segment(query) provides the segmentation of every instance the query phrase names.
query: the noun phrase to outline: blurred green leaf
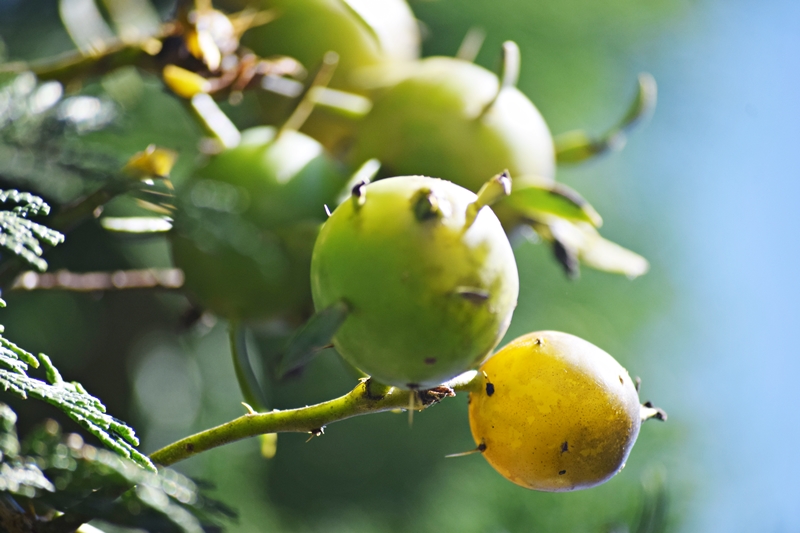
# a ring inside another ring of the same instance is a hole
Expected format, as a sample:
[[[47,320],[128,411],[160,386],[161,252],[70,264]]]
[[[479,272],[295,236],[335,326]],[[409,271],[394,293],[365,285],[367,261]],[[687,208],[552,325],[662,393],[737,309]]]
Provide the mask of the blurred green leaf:
[[[72,531],[82,523],[97,518],[116,526],[135,527],[149,531],[195,533],[218,530],[217,521],[222,516],[235,516],[230,509],[202,495],[196,483],[171,469],[162,469],[158,472],[144,470],[134,463],[115,454],[89,445],[77,434],[62,435],[59,425],[51,420],[29,435],[20,446],[15,427],[16,415],[9,407],[0,403],[0,440],[4,452],[0,462],[0,493],[7,493],[0,506],[4,525],[11,514],[25,515],[35,499],[39,524],[49,522],[43,531]],[[13,531],[28,531],[18,528]]]
[[[344,302],[337,303],[313,315],[290,341],[284,357],[278,371],[278,375],[282,376],[309,363],[318,353],[330,345],[336,332],[348,316],[349,310]]]
[[[599,137],[593,138],[583,130],[575,130],[566,132],[555,137],[556,158],[559,163],[577,163],[611,150],[620,150],[625,146],[627,133],[645,118],[651,115],[656,105],[657,97],[657,85],[653,76],[647,73],[641,73],[638,78],[637,92],[627,112],[618,124]]]
[[[602,226],[602,219],[595,209],[574,190],[562,184],[543,181],[539,182],[530,179],[526,180],[515,180],[513,186],[511,194],[506,198],[502,202],[524,217],[529,218],[539,218],[545,215],[554,215],[561,218],[573,221],[589,223],[596,227]]]
[[[645,258],[625,248],[602,237],[592,225],[584,222],[574,222],[554,217],[547,220],[546,224],[534,226],[536,230],[547,239],[554,242],[557,258],[560,252],[566,256],[558,258],[569,272],[570,266],[566,263],[571,258],[577,259],[581,263],[596,269],[621,274],[633,279],[644,274],[649,270],[649,263]]]

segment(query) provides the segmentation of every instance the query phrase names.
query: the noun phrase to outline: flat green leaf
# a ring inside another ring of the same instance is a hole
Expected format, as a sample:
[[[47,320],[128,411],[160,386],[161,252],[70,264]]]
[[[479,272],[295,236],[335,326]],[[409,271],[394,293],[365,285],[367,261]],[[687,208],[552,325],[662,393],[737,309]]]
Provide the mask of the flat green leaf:
[[[349,310],[345,302],[338,302],[312,316],[300,330],[289,342],[286,352],[278,370],[278,375],[282,376],[309,363],[317,353],[329,346],[336,332],[348,316]]]
[[[247,330],[240,324],[234,321],[229,324],[229,340],[232,353],[235,372],[243,397],[246,403],[257,410],[263,410],[267,408],[268,404],[265,394],[256,376],[250,360],[249,353],[247,347]]]
[[[593,207],[576,192],[567,186],[558,183],[526,179],[522,181],[515,180],[513,186],[511,194],[500,202],[510,207],[525,218],[539,219],[547,215],[552,215],[572,221],[589,223],[596,227],[602,226],[602,219]]]

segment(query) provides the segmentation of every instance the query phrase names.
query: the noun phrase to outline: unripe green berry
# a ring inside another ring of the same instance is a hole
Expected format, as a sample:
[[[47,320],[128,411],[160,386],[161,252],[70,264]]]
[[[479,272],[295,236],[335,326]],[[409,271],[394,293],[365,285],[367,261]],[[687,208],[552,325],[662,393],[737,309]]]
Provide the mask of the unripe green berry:
[[[248,31],[243,38],[244,44],[263,57],[267,57],[278,54],[293,57],[309,69],[317,68],[326,52],[333,51],[339,55],[340,61],[331,83],[331,87],[354,90],[352,76],[358,68],[399,61],[413,61],[419,56],[419,33],[417,24],[409,7],[404,0],[260,0],[261,8],[276,10],[277,18],[268,24]]]
[[[512,86],[502,88],[498,95],[499,79],[492,72],[466,61],[444,57],[431,57],[404,69],[385,70],[387,79],[393,83],[395,75],[400,79],[375,99],[372,110],[359,126],[351,157],[357,163],[372,158],[380,160],[386,172],[397,174],[422,173],[447,179],[476,192],[488,176],[507,169],[514,178],[534,177],[553,179],[555,171],[555,158],[552,137],[540,113],[525,95]]]
[[[439,384],[471,367],[491,351],[505,333],[518,298],[518,275],[512,250],[499,221],[489,207],[475,208],[476,195],[450,182],[422,176],[402,176],[357,186],[352,197],[341,204],[323,226],[314,249],[311,279],[315,307],[320,310],[342,300],[351,312],[334,337],[334,345],[344,358],[381,382],[405,388],[428,388]]]
[[[320,224],[326,217],[324,204],[333,202],[347,179],[345,172],[325,154],[318,142],[298,132],[287,131],[277,137],[275,128],[262,127],[244,131],[240,145],[215,156],[186,183],[181,192],[186,202],[186,212],[177,222],[177,231],[171,240],[174,263],[185,271],[185,288],[202,305],[227,318],[246,319],[287,318],[300,320],[311,311],[309,275],[311,255]]]

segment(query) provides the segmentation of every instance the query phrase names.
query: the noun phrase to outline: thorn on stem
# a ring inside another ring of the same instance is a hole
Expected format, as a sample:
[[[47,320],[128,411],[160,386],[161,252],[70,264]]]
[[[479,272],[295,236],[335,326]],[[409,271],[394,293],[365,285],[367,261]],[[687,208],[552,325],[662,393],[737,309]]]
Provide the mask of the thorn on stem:
[[[309,432],[310,436],[309,437],[306,441],[306,443],[310,442],[314,437],[318,437],[324,434],[324,427],[319,427],[321,428],[315,428],[310,430]]]

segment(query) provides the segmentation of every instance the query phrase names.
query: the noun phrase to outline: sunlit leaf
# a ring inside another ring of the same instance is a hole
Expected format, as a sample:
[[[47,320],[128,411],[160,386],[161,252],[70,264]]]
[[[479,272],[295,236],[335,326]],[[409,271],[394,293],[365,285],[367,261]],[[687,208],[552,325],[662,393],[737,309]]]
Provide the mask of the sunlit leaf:
[[[566,220],[554,218],[548,221],[548,227],[552,237],[559,245],[564,247],[566,253],[572,253],[579,259],[581,263],[596,269],[614,273],[618,273],[633,278],[643,275],[649,270],[649,264],[647,260],[638,254],[627,249],[602,237],[593,226],[587,223],[579,222],[573,223]]]
[[[598,228],[602,223],[602,219],[595,209],[575,191],[564,185],[543,180],[537,181],[529,179],[525,180],[515,180],[511,194],[502,202],[524,217],[529,218],[539,218],[545,215],[552,215],[569,220],[580,222],[587,222]]]

